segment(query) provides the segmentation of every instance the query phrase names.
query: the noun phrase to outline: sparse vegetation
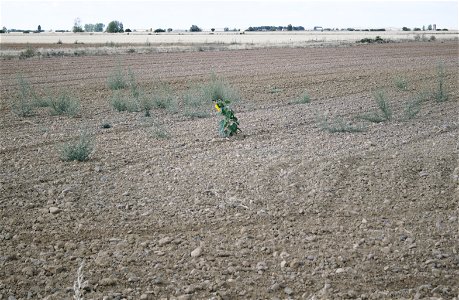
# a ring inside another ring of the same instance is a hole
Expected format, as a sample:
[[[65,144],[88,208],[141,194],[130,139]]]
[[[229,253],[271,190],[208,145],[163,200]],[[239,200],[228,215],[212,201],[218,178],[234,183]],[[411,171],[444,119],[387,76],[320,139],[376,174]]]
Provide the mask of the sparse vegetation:
[[[85,133],[81,133],[78,142],[70,142],[62,146],[61,151],[61,160],[66,161],[80,161],[80,162],[88,160],[90,156],[93,151],[94,147],[92,139]]]
[[[421,110],[422,99],[416,98],[409,101],[405,104],[404,115],[406,119],[412,119],[416,117],[416,116]]]
[[[376,36],[375,39],[368,38],[364,38],[356,42],[359,43],[383,43],[386,41],[379,36]]]
[[[27,48],[23,51],[20,53],[19,57],[20,59],[24,59],[33,57],[37,54],[35,49],[33,48],[29,45],[27,45]]]
[[[152,97],[153,106],[158,109],[165,109],[169,112],[174,113],[177,111],[177,103],[174,98],[172,94],[172,92],[170,86],[166,84],[160,84],[159,88],[156,89]]]
[[[377,123],[388,121],[392,119],[392,111],[388,102],[386,99],[386,95],[383,91],[379,91],[375,93],[374,98],[376,102],[379,109],[379,110],[380,111],[361,115],[358,118],[372,122]]]
[[[227,83],[213,75],[208,83],[202,85],[196,88],[191,89],[184,97],[184,103],[185,115],[189,116],[193,118],[201,118],[210,116],[209,104],[213,101],[218,98],[227,100],[233,103],[238,102],[240,99],[238,92]]]
[[[398,76],[400,77],[395,78],[394,83],[396,87],[400,90],[406,91],[408,87],[408,84],[406,78],[402,76]]]
[[[122,67],[117,67],[117,69],[109,76],[108,81],[109,88],[112,90],[118,90],[126,88],[128,85],[128,83],[126,81],[125,76],[121,68]]]
[[[448,95],[445,89],[445,79],[446,75],[444,70],[444,66],[440,63],[437,67],[437,89],[434,93],[434,98],[436,102],[441,103],[439,102],[444,102],[448,100]]]
[[[137,112],[140,110],[141,106],[139,102],[139,97],[135,97],[131,94],[124,93],[121,91],[115,91],[113,95],[112,96],[111,103],[112,105],[115,109],[116,110],[120,112],[124,111],[133,112]]]
[[[74,98],[70,96],[69,96],[67,92],[63,92],[55,98],[51,98],[49,102],[49,106],[51,110],[51,114],[54,115],[63,115],[74,116],[78,113],[79,107],[79,102]]]
[[[35,108],[34,102],[36,101],[37,97],[31,86],[30,82],[27,81],[22,75],[18,75],[17,80],[19,87],[18,99],[12,103],[11,107],[13,112],[17,115],[21,117],[26,117],[34,115],[34,106]]]
[[[305,91],[296,101],[296,103],[302,104],[306,104],[311,102],[311,100],[308,92]]]

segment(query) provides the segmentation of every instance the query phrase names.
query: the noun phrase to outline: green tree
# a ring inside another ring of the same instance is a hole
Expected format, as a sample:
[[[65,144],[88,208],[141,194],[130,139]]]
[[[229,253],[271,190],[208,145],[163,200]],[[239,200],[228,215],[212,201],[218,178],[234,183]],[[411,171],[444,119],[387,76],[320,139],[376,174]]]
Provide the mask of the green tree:
[[[43,31],[41,29],[41,25],[38,25],[37,30],[39,32]]]
[[[411,29],[407,27],[403,27],[402,30],[405,31],[410,31]]]
[[[97,32],[103,32],[104,30],[105,25],[102,23],[96,23],[95,26],[94,31]]]
[[[79,32],[83,32],[83,29],[81,25],[81,21],[80,18],[76,18],[74,21],[74,25],[72,30],[74,33]]]
[[[190,28],[190,32],[200,32],[203,30],[200,28],[196,25],[192,25]]]
[[[293,29],[293,27],[290,23],[287,27],[288,32],[289,31],[292,31]]]
[[[124,32],[123,25],[123,23],[116,20],[114,20],[109,23],[106,30],[107,32],[112,33]]]
[[[429,31],[432,30],[432,25],[430,24],[429,23],[428,28]]]

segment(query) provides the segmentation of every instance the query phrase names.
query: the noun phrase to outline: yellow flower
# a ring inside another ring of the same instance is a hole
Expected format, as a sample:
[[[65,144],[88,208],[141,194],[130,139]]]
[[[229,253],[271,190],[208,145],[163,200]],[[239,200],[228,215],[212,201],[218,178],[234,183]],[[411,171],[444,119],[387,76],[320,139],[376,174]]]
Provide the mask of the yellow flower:
[[[219,104],[215,104],[215,107],[218,112],[221,112],[221,108],[217,105]]]

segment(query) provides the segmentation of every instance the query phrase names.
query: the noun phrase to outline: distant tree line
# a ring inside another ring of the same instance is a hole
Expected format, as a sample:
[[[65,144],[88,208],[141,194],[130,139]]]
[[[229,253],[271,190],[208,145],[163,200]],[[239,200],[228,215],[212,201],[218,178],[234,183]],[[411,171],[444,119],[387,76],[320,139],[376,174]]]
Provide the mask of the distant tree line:
[[[105,25],[102,23],[97,23],[95,24],[85,24],[84,27],[84,31],[87,32],[103,32],[104,30]]]
[[[250,27],[245,30],[247,31],[303,31],[306,29],[302,26],[293,26],[290,24],[286,26],[250,26]]]

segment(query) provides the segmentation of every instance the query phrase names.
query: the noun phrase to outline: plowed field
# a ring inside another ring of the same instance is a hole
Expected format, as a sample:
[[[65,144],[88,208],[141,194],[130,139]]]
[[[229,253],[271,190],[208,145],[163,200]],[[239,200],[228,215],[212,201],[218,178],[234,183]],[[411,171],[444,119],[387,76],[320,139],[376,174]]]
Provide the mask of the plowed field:
[[[0,61],[0,299],[73,299],[74,285],[82,261],[84,299],[389,299],[434,297],[458,300],[459,288],[459,164],[458,43],[437,41],[368,45],[333,48],[271,49],[177,53],[162,53],[18,59]],[[239,135],[226,139],[217,135],[218,116],[214,111],[209,118],[193,119],[183,114],[181,100],[190,87],[208,80],[213,72],[238,89],[243,99],[234,106],[243,131]],[[111,106],[107,78],[117,68],[131,69],[144,94],[153,93],[160,82],[169,84],[179,104],[177,113],[154,109],[150,119],[140,113],[116,112]],[[81,109],[76,117],[52,116],[46,108],[38,108],[32,117],[20,117],[11,112],[10,103],[18,100],[18,73],[24,76],[39,95],[66,91],[81,101]],[[91,133],[96,149],[87,162],[61,162],[59,149],[63,143],[77,140],[81,130]],[[364,122],[355,117],[378,110],[373,93],[382,89],[393,112],[392,120],[379,123]],[[332,133],[323,129],[320,120],[327,116],[330,122],[342,119],[345,123],[365,125],[365,131]],[[426,95],[419,113],[409,120],[405,114],[407,104],[421,94]],[[433,95],[438,89],[438,66],[444,67],[443,81],[449,100],[438,103]],[[161,125],[170,137],[160,139],[152,133],[153,123]],[[303,105],[296,100],[306,90],[312,101]],[[394,81],[404,77],[407,89],[396,88]],[[112,128],[100,127],[106,121]]]

